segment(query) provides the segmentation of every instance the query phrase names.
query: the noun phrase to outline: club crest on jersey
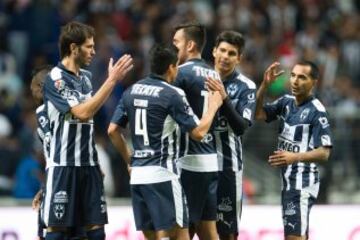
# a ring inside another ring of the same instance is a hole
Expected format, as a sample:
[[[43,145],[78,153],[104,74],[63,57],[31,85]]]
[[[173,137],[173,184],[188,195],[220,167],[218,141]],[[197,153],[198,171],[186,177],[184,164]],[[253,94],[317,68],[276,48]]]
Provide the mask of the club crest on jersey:
[[[54,207],[53,212],[54,210],[54,214],[57,219],[62,219],[65,213],[65,206],[62,204],[55,204]]]
[[[236,94],[236,93],[238,89],[238,86],[235,84],[231,84],[227,87],[227,91],[231,98],[232,97]]]
[[[309,114],[310,110],[311,109],[307,108],[303,110],[300,115],[300,121],[304,121],[307,117]]]
[[[229,212],[233,210],[231,209],[233,209],[231,205],[232,203],[232,202],[229,197],[225,197],[227,198],[222,198],[221,202],[218,206],[218,210],[225,212]]]
[[[287,207],[284,214],[289,216],[297,214],[296,213],[295,207],[296,209],[296,207],[293,202],[291,202],[287,204]]]

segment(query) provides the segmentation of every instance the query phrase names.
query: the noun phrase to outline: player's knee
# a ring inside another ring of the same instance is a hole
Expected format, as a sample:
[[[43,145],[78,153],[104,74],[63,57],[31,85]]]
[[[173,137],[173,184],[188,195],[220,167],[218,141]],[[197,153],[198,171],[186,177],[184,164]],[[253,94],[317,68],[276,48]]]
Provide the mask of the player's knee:
[[[64,240],[66,236],[65,232],[47,232],[46,235],[45,240]]]
[[[104,227],[102,227],[92,230],[88,231],[87,234],[88,240],[105,240],[105,232]]]

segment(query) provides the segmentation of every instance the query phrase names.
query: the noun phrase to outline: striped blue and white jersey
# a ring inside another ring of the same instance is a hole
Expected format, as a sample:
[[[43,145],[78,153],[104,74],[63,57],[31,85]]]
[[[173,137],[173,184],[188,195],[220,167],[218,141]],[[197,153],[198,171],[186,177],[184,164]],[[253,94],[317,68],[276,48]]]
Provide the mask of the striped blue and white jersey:
[[[192,59],[187,61],[179,67],[177,77],[174,83],[174,85],[182,89],[185,93],[191,107],[198,118],[201,118],[207,110],[208,104],[208,92],[205,86],[205,79],[209,76],[220,81],[220,77],[218,73],[209,66],[201,59]],[[180,163],[180,167],[189,171],[202,172],[209,172],[218,171],[220,167],[216,155],[216,149],[213,131],[213,127],[212,126],[208,133],[201,142],[196,141],[190,138],[188,133],[183,132],[181,140]]]
[[[37,132],[40,139],[43,145],[43,152],[46,160],[49,158],[50,154],[50,145],[51,137],[50,126],[50,122],[47,115],[46,109],[44,104],[43,104],[36,109],[37,128]]]
[[[276,119],[280,120],[278,143],[278,150],[281,150],[293,152],[305,152],[310,151],[319,147],[332,147],[332,142],[330,126],[326,109],[320,101],[314,97],[311,97],[300,105],[298,107],[295,102],[295,97],[290,95],[284,95],[284,96],[271,103],[265,105],[264,107],[267,117],[267,122],[270,122]],[[304,188],[312,186],[319,183],[319,171],[316,163],[309,163],[299,162],[286,166],[281,169],[283,185],[283,190],[288,190],[293,189],[300,190]]]
[[[44,102],[50,125],[51,133],[50,156],[47,162],[47,167],[56,166],[94,166],[98,165],[98,159],[94,139],[94,124],[93,119],[86,121],[81,121],[71,114],[71,108],[74,107],[90,98],[92,94],[91,73],[80,68],[79,76],[68,70],[60,63],[50,71],[45,81],[43,90],[44,94]]]
[[[137,82],[125,91],[110,121],[124,128],[129,123],[133,148],[133,153],[131,159],[132,172],[131,175],[131,184],[142,184],[166,181],[178,177],[177,162],[179,150],[180,132],[179,125],[183,131],[190,131],[198,125],[199,121],[189,105],[183,91],[169,84],[159,76],[152,74],[150,76]]]
[[[241,136],[237,136],[229,124],[227,119],[224,114],[224,110],[221,106],[216,122],[215,129],[215,136],[218,158],[220,165],[220,170],[226,170],[239,171],[243,169],[242,146],[242,141]],[[224,86],[232,104],[240,115],[245,119],[249,121],[249,125],[251,125],[253,121],[256,104],[256,86],[254,82],[242,74],[235,71],[227,77],[223,82]]]

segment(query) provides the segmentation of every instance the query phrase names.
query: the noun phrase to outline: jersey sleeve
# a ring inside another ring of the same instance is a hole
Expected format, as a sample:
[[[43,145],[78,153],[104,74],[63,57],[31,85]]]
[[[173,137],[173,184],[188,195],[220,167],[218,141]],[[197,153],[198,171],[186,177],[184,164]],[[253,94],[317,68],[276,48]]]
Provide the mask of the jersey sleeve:
[[[250,124],[253,122],[255,109],[256,107],[256,89],[246,89],[240,96],[236,105],[236,111],[241,114],[241,115],[244,119],[248,120]]]
[[[40,140],[43,142],[46,135],[50,134],[50,121],[49,121],[45,107],[45,105],[39,106],[36,110],[37,128],[38,126],[37,130]]]
[[[263,107],[264,110],[266,114],[266,122],[271,122],[277,119],[281,114],[285,103],[284,98],[285,97],[282,97],[270,103],[266,103]]]
[[[128,115],[125,108],[124,101],[124,94],[123,96],[119,101],[117,106],[114,112],[112,117],[111,122],[116,124],[124,128],[126,127],[128,120]]]
[[[199,124],[199,120],[197,116],[195,115],[186,98],[185,94],[179,94],[177,91],[176,93],[172,95],[170,101],[171,101],[170,106],[170,114],[173,119],[178,123],[183,130],[188,132],[189,131],[195,128]]]
[[[70,111],[71,108],[79,104],[80,104],[80,94],[69,86],[64,80],[60,78],[56,80],[52,79],[49,75],[45,80],[44,89],[44,100],[49,101],[54,105],[56,109],[62,113],[66,113]]]
[[[330,125],[326,112],[318,112],[320,113],[316,114],[312,122],[313,127],[312,132],[312,134],[310,142],[313,146],[312,145],[313,148],[324,147],[332,147],[332,139]]]

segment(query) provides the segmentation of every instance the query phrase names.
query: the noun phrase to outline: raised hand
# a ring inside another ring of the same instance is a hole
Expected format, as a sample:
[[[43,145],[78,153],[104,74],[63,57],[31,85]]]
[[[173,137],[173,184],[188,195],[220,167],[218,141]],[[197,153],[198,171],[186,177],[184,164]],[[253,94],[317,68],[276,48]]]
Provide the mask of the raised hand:
[[[222,81],[214,79],[210,77],[207,77],[206,84],[207,88],[212,91],[218,91],[220,94],[223,101],[227,96],[227,94],[224,86],[222,82]]]
[[[263,77],[263,81],[262,84],[266,87],[267,87],[276,80],[277,77],[284,73],[284,70],[280,70],[279,72],[278,68],[280,65],[280,63],[279,62],[275,62],[271,64],[266,70]]]
[[[126,75],[133,67],[133,61],[132,57],[128,54],[124,54],[113,66],[113,60],[112,58],[109,60],[108,71],[109,78],[116,81],[119,81],[123,80]]]

